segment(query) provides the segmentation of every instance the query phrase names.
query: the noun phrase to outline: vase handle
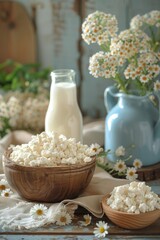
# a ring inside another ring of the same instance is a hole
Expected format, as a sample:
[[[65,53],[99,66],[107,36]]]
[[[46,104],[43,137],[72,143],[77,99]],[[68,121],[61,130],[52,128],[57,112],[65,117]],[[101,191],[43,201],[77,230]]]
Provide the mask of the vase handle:
[[[104,94],[104,102],[107,112],[109,112],[117,103],[117,98],[114,94],[114,91],[115,87],[111,86],[113,87],[109,87],[105,89]]]

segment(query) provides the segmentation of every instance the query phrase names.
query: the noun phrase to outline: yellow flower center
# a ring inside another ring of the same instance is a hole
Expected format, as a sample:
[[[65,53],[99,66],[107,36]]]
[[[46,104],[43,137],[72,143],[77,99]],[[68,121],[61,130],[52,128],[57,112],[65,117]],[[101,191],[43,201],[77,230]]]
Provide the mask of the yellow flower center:
[[[65,216],[61,216],[60,221],[65,223],[66,221],[66,217]]]
[[[100,227],[99,230],[100,233],[104,233],[105,231],[104,227]]]
[[[118,168],[122,169],[120,168],[123,168],[123,166],[124,165],[120,164],[119,163]]]
[[[87,225],[90,224],[90,220],[91,219],[87,218],[86,217],[85,222]]]
[[[39,216],[43,215],[43,210],[42,209],[38,209],[36,212],[37,215]]]
[[[1,186],[0,184],[0,189],[1,191],[6,189],[6,186],[2,184]]]
[[[9,193],[7,191],[4,195],[5,197],[9,197]]]
[[[135,166],[138,167],[139,167],[139,163],[137,162],[135,162]]]
[[[93,151],[97,152],[97,148],[95,147],[94,146]]]
[[[132,171],[128,173],[130,174],[128,175],[133,176],[134,174],[134,172]]]

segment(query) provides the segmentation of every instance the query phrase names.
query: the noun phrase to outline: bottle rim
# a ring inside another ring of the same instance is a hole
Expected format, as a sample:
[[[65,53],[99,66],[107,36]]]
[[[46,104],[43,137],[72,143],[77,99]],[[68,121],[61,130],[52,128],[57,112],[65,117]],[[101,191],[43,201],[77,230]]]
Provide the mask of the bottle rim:
[[[53,76],[53,75],[56,76],[62,76],[71,75],[75,75],[75,71],[72,69],[55,69],[57,70],[53,70],[50,75]]]

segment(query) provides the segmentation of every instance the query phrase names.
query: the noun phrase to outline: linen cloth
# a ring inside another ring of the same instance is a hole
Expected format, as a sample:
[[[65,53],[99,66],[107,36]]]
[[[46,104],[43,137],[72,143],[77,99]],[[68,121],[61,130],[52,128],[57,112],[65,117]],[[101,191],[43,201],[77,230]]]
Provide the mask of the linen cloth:
[[[13,229],[16,228],[24,228],[28,229],[30,228],[43,226],[53,221],[54,215],[64,204],[68,210],[68,212],[73,213],[75,209],[79,206],[83,207],[88,210],[88,212],[100,219],[103,215],[103,210],[101,206],[101,200],[104,195],[111,192],[115,186],[123,185],[128,183],[130,181],[123,179],[118,179],[114,178],[104,170],[96,166],[95,172],[91,181],[89,185],[80,196],[74,199],[66,199],[61,202],[62,203],[44,204],[49,207],[47,218],[36,221],[32,219],[29,213],[30,208],[34,206],[36,202],[30,202],[20,198],[16,192],[10,197],[4,197],[0,196],[0,224],[4,227],[9,227]],[[0,147],[1,155],[3,155],[3,152],[8,148],[10,144],[14,144],[14,145],[18,144],[27,143],[31,138],[31,134],[27,132],[23,131],[15,131],[5,136],[5,138],[0,141]],[[2,163],[0,165],[0,180],[5,177],[3,171]],[[2,157],[1,156],[0,162],[2,162]]]

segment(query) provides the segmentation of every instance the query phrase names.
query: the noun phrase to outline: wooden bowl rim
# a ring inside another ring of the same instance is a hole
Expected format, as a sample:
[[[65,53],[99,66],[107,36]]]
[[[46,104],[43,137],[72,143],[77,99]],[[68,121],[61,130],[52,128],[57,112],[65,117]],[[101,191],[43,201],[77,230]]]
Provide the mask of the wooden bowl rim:
[[[10,159],[9,156],[11,153],[11,149],[9,149],[5,151],[3,155],[3,161],[4,165],[14,169],[21,170],[30,171],[34,171],[38,170],[42,171],[43,170],[60,171],[60,172],[65,171],[73,171],[73,170],[77,171],[81,170],[81,171],[89,168],[95,165],[96,163],[96,159],[94,156],[91,161],[86,163],[84,162],[83,164],[79,164],[65,165],[66,164],[55,166],[33,166],[35,167],[30,166],[26,166],[18,164]]]
[[[159,218],[160,216],[160,209],[156,209],[152,211],[150,211],[143,213],[132,213],[124,212],[113,209],[108,205],[106,201],[110,196],[110,194],[107,194],[103,196],[102,199],[102,207],[104,211],[104,207],[108,209],[110,211],[114,213],[119,215],[132,216],[143,216],[147,217],[146,216],[154,213],[155,214],[156,212],[157,216],[159,212]],[[107,216],[107,213],[106,214]]]

